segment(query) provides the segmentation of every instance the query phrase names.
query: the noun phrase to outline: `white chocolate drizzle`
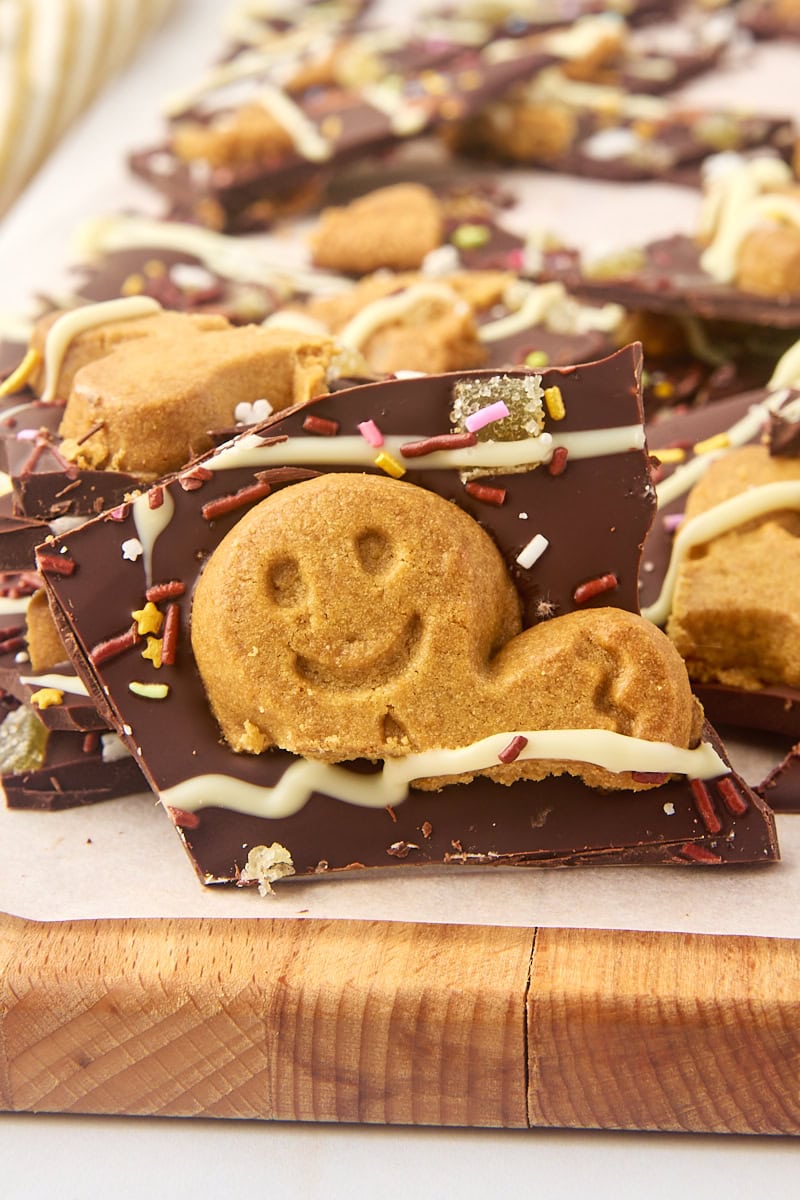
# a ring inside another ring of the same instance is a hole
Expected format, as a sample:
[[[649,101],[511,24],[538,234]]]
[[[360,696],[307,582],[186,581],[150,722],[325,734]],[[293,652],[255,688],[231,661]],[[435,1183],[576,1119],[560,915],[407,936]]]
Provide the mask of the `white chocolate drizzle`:
[[[17,598],[7,597],[0,597],[0,615],[24,614],[26,612],[31,600],[31,596],[21,596]]]
[[[188,254],[198,259],[211,271],[228,280],[244,284],[278,284],[288,292],[300,290],[315,294],[337,293],[354,287],[353,281],[343,276],[290,266],[282,266],[268,258],[269,243],[262,237],[235,237],[199,227],[177,222],[158,221],[151,218],[119,215],[96,218],[86,221],[80,228],[77,239],[78,249],[82,255],[93,258],[103,253],[136,248],[165,250]]]
[[[438,749],[386,760],[379,774],[361,775],[335,765],[301,758],[290,765],[274,787],[260,786],[229,776],[217,774],[192,777],[160,793],[163,805],[192,813],[211,806],[273,819],[287,818],[302,809],[315,791],[359,807],[376,808],[401,804],[407,797],[412,780],[466,774],[501,765],[497,755],[518,735],[528,739],[517,760],[544,760],[589,763],[618,774],[629,771],[685,775],[691,779],[710,779],[730,772],[727,766],[708,742],[686,750],[668,743],[649,741],[606,730],[582,729],[495,733],[471,745],[455,749]]]
[[[44,387],[40,398],[47,403],[55,399],[58,377],[64,357],[72,341],[81,334],[91,329],[110,323],[153,315],[162,312],[162,306],[153,298],[142,296],[130,296],[84,306],[61,315],[48,330],[44,352]]]
[[[674,472],[656,486],[658,508],[662,508],[690,490],[706,472],[711,464],[727,451],[722,450],[698,455],[676,468]],[[778,412],[788,399],[788,391],[780,390],[759,403],[753,405],[744,416],[726,431],[728,448],[740,447],[751,441],[759,434],[770,412]],[[658,456],[658,450],[653,450],[654,455]]]
[[[162,488],[162,502],[157,508],[151,508],[147,492],[139,496],[132,502],[132,511],[139,541],[143,550],[143,563],[145,572],[146,586],[150,586],[152,582],[152,560],[155,543],[160,534],[168,527],[174,512],[174,502],[168,488]]]
[[[395,294],[378,299],[367,305],[345,325],[338,335],[339,343],[359,350],[382,327],[400,321],[422,303],[436,301],[455,307],[467,308],[465,303],[452,288],[443,283],[426,282],[414,285]]]
[[[513,313],[481,326],[478,331],[480,340],[485,343],[491,343],[524,331],[534,326],[542,324],[556,332],[571,333],[585,332],[594,329],[609,331],[619,326],[624,314],[622,307],[616,304],[608,304],[601,306],[581,305],[566,293],[565,286],[557,281],[541,285],[532,285],[526,291],[520,307]]]
[[[27,676],[20,676],[20,683],[41,688],[51,688],[72,694],[88,697],[89,693],[84,683],[76,675],[67,675],[55,673]]]
[[[307,116],[300,106],[278,88],[268,84],[260,84],[256,99],[284,130],[290,137],[297,152],[306,159],[313,162],[327,161],[333,153],[333,146],[329,140],[322,135],[316,125]]]
[[[374,83],[361,87],[361,96],[370,105],[388,117],[394,133],[402,137],[414,135],[422,130],[428,121],[428,115],[425,107],[407,102],[401,93],[394,87],[385,83]]]
[[[721,171],[710,180],[700,219],[700,235],[711,239],[699,260],[703,270],[720,283],[730,283],[735,277],[739,250],[744,237],[754,225],[766,219],[778,219],[800,224],[800,203],[790,197],[774,193],[773,189],[786,187],[792,180],[791,169],[780,159],[763,156],[747,161],[739,161],[730,169]]]
[[[787,350],[779,360],[769,381],[768,387],[772,389],[783,388],[800,388],[800,339]]]
[[[413,461],[413,465],[431,469],[468,470],[478,468],[514,469],[549,462],[555,449],[565,447],[572,459],[599,457],[643,449],[645,433],[639,424],[632,425],[557,434],[543,433],[536,437],[507,442],[491,441],[457,449],[436,451]],[[258,434],[245,434],[203,461],[204,468],[214,471],[241,468],[263,468],[273,465],[308,465],[347,464],[355,466],[374,466],[375,450],[360,436],[344,435],[323,439],[292,437],[269,446]],[[402,447],[411,442],[425,440],[424,435],[384,435],[383,450],[403,462]]]
[[[663,624],[670,614],[679,568],[688,552],[695,547],[708,542],[750,521],[774,512],[785,510],[800,510],[800,481],[781,481],[753,487],[720,503],[688,520],[681,526],[674,539],[669,565],[657,600],[642,610],[642,616],[657,624]]]

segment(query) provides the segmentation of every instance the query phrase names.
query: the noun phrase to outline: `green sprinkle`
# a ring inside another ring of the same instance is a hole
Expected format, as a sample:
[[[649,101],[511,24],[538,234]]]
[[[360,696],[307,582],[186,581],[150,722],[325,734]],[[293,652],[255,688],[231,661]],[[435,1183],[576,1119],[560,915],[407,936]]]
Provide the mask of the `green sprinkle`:
[[[169,693],[169,685],[162,683],[144,683],[131,681],[128,686],[130,691],[136,695],[145,698],[157,700],[165,699]]]
[[[529,368],[538,369],[548,367],[550,360],[549,354],[542,350],[533,350],[526,355],[524,361],[524,365]]]
[[[491,234],[487,226],[482,224],[466,223],[456,227],[451,236],[451,242],[459,249],[467,250],[481,247],[489,242]]]

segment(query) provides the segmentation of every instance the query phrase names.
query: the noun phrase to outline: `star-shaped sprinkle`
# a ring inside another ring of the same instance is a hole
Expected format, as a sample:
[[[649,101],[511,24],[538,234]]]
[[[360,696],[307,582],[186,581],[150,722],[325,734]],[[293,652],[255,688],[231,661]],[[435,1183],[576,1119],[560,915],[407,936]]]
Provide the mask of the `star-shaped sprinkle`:
[[[146,649],[141,652],[141,657],[152,662],[153,666],[158,669],[162,666],[162,651],[163,639],[150,636],[148,636]]]
[[[132,611],[131,616],[137,623],[137,631],[140,636],[159,633],[164,619],[163,615],[152,601],[148,601],[142,609]]]

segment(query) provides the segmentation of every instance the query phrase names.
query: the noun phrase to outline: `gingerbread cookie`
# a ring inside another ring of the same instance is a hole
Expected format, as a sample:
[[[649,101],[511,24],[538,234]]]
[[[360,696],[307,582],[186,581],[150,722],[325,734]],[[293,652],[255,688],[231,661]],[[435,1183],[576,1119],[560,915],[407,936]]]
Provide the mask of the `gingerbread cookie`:
[[[379,759],[471,745],[497,733],[520,730],[601,729],[684,747],[696,744],[702,722],[681,660],[665,637],[641,618],[610,608],[573,613],[521,632],[518,596],[498,550],[477,523],[443,499],[402,481],[343,473],[305,482],[264,500],[242,519],[209,559],[194,595],[191,645],[213,709],[232,748],[257,754],[274,744],[307,758],[338,762],[359,758]],[[539,762],[489,766],[484,772],[503,781],[573,772],[595,787],[630,788],[647,786],[628,772],[614,773],[578,762]],[[479,772],[457,772],[456,778],[468,780]]]
[[[364,275],[383,268],[398,271],[412,270],[420,267],[426,255],[441,244],[444,231],[441,206],[432,190],[419,184],[405,183],[378,190],[356,200],[345,207],[324,209],[311,239],[312,260],[317,266],[356,275]]]

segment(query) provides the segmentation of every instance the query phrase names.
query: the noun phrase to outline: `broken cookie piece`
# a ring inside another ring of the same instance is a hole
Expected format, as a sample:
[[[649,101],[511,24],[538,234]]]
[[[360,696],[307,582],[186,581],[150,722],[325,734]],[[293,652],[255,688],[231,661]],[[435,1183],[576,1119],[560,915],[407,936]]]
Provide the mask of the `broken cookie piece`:
[[[74,566],[57,574],[42,564],[59,626],[71,629],[83,678],[94,695],[107,696],[122,738],[138,755],[205,883],[258,878],[259,847],[283,847],[298,877],[370,867],[424,864],[712,863],[769,861],[778,855],[769,812],[729,768],[709,727],[699,731],[684,672],[672,650],[636,617],[639,550],[652,514],[653,496],[641,422],[640,355],[631,348],[599,363],[560,370],[473,373],[391,380],[335,393],[274,418],[201,459],[197,489],[166,481],[155,522],[145,494],[116,519],[100,518],[56,540],[52,552]],[[271,635],[256,611],[226,632],[232,596],[242,594],[274,615],[295,657],[275,688],[261,666]],[[235,566],[215,554],[230,531],[246,532],[273,503],[290,527],[272,530],[269,563],[245,552],[246,537],[231,533]],[[129,615],[148,600],[164,618],[153,647],[137,645],[127,634]],[[414,673],[430,685],[421,714],[412,709]],[[228,702],[237,710],[229,727],[238,752],[219,737]],[[537,728],[550,695],[561,728]],[[119,550],[135,536],[143,552],[130,561]],[[411,504],[392,516],[386,490]],[[441,740],[449,720],[457,734],[431,750],[426,736]],[[463,616],[453,624],[441,618],[453,603]],[[297,736],[299,753],[274,746]],[[446,581],[460,557],[459,587]],[[665,743],[665,711],[677,722]],[[443,543],[445,524],[456,542],[452,551]],[[383,703],[361,704],[365,688]]]
[[[356,275],[364,275],[383,268],[399,271],[412,270],[421,266],[425,256],[441,244],[444,230],[441,206],[432,190],[418,184],[406,183],[375,191],[342,208],[325,208],[311,240],[312,260],[317,266]]]

